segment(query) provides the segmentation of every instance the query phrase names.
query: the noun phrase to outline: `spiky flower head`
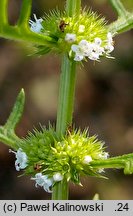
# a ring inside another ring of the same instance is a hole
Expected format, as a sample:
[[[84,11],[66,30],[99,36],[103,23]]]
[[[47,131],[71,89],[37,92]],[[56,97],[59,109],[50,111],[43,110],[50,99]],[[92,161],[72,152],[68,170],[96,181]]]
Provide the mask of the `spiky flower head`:
[[[15,153],[17,163],[21,162],[20,163],[19,167],[24,170],[24,174],[29,174],[32,176],[31,179],[36,181],[36,187],[39,186],[43,187],[47,192],[51,192],[51,187],[64,179],[70,180],[75,183],[80,184],[80,176],[84,175],[101,177],[101,169],[97,169],[93,167],[92,162],[97,161],[102,159],[103,160],[107,159],[108,154],[104,151],[105,147],[103,142],[99,141],[96,136],[88,136],[87,129],[83,132],[75,130],[66,134],[65,136],[62,136],[62,138],[58,137],[56,133],[52,127],[47,130],[46,128],[42,128],[42,131],[35,130],[33,135],[31,132],[27,137],[21,141],[18,145],[17,153]],[[19,162],[17,155],[21,156],[21,160]]]
[[[36,23],[30,20],[31,28],[32,32],[35,28],[35,33],[40,27],[40,33],[49,36],[53,39],[51,43],[47,46],[40,46],[36,47],[36,52],[40,55],[44,54],[48,52],[52,51],[60,53],[68,53],[69,58],[75,61],[80,61],[88,59],[97,61],[103,56],[110,57],[110,53],[114,50],[113,41],[111,32],[109,32],[104,18],[100,18],[97,14],[89,10],[83,10],[78,18],[75,14],[73,17],[69,17],[66,13],[67,12],[61,13],[58,11],[53,11],[48,15],[44,16],[43,19],[36,19]]]

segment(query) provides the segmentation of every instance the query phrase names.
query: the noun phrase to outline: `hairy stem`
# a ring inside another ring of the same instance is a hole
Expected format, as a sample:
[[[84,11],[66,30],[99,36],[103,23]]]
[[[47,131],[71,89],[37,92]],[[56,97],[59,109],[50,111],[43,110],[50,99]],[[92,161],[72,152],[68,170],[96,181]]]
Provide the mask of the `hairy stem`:
[[[133,27],[133,13],[127,11],[124,6],[120,0],[109,0],[109,1],[114,9],[115,9],[118,15],[118,19],[114,22],[112,22],[109,26],[109,32],[110,30],[113,34],[117,34],[125,32],[132,29]]]
[[[115,34],[118,34],[123,33],[129,30],[133,29],[133,13],[131,13],[126,17],[121,17],[117,19],[119,20],[116,20],[116,21],[112,23],[108,26],[109,30],[110,31]]]
[[[40,45],[45,45],[50,46],[53,41],[53,39],[51,37],[42,35],[41,34],[37,34],[33,32],[32,32],[29,30],[24,31],[23,29],[16,26],[12,26],[6,25],[7,26],[3,26],[3,28],[0,32],[0,37],[2,37],[8,39],[19,41],[22,41],[34,43]]]
[[[109,1],[115,10],[117,12],[118,16],[122,16],[125,17],[128,12],[127,11],[120,0],[109,0]]]
[[[57,116],[56,130],[58,135],[60,136],[66,132],[68,126],[72,124],[72,119],[74,100],[75,90],[76,70],[76,63],[68,58],[67,54],[64,54],[62,61],[61,74],[60,83],[59,94],[59,98]],[[53,188],[52,199],[57,200],[63,200],[68,199],[68,183],[66,179],[64,177],[63,181],[56,183]],[[74,15],[78,16],[80,13],[81,0],[67,0],[66,5],[66,10],[69,16],[73,16]]]
[[[131,152],[130,154],[126,154],[121,156],[114,157],[104,160],[100,160],[91,162],[91,166],[93,166],[95,168],[106,168],[104,169],[108,168],[121,169],[123,168],[124,169],[124,173],[127,174],[132,174],[133,172],[133,155]]]
[[[18,25],[14,26],[9,25],[8,18],[8,0],[1,0],[0,3],[0,10],[1,8],[0,17],[0,37],[13,40],[29,42],[30,43],[34,43],[39,45],[43,45],[52,46],[51,43],[52,42],[54,43],[53,39],[50,37],[35,33],[31,31],[30,32],[29,24],[29,20],[31,9],[32,4],[32,0],[23,0],[22,3],[21,11],[20,16],[18,21]]]

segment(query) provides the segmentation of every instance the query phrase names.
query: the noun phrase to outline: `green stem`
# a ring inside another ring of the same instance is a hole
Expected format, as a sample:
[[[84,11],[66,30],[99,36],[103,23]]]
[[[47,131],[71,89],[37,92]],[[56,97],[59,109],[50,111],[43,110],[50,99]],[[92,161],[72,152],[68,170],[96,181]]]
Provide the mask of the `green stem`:
[[[0,3],[0,11],[1,9],[0,16],[0,26],[4,25],[8,23],[8,19],[7,10],[8,0],[1,0]]]
[[[68,126],[72,124],[72,118],[74,102],[75,89],[76,73],[76,62],[72,61],[68,58],[67,54],[64,54],[62,61],[61,74],[59,92],[59,98],[57,116],[56,131],[59,136],[60,136],[66,132]],[[63,181],[56,183],[54,187],[53,188],[52,199],[55,200],[67,200],[68,198],[68,183],[66,179],[64,177]],[[73,16],[74,15],[78,16],[80,13],[81,0],[67,0],[66,5],[66,10],[69,16]]]
[[[118,34],[116,33],[120,33],[119,34],[127,31],[133,29],[133,13],[129,13],[127,17],[123,17],[117,18],[119,19],[109,25],[108,27],[110,32]]]
[[[0,37],[2,37],[8,39],[19,41],[22,41],[34,43],[40,45],[45,45],[50,46],[53,41],[53,39],[51,37],[39,34],[32,32],[31,31],[27,29],[25,31],[22,27],[22,29],[16,26],[15,26],[6,25],[2,27],[4,28],[0,31]]]
[[[68,198],[68,183],[66,179],[63,179],[62,181],[54,185],[56,186],[53,187],[52,200],[67,200]]]
[[[75,87],[76,71],[76,64],[74,61],[70,61],[67,56],[67,55],[64,54],[62,61],[61,76],[60,80],[59,95],[59,101],[58,106],[57,119],[56,130],[59,135],[61,135],[65,133],[66,132],[66,128],[72,123],[72,119],[74,100]]]
[[[9,147],[16,148],[18,147],[18,143],[20,142],[20,138],[15,135],[15,133],[10,133],[10,131],[5,130],[5,128],[4,127],[0,127],[0,141],[5,144],[9,146]]]
[[[109,0],[109,1],[114,9],[115,9],[118,15],[118,19],[114,22],[109,25],[109,31],[113,33],[114,34],[122,33],[132,29],[133,27],[133,13],[127,11],[124,6],[120,0]]]
[[[18,25],[25,27],[29,27],[29,21],[31,10],[32,4],[32,0],[28,0],[27,2],[27,0],[23,0],[22,3],[20,16],[18,21]]]
[[[76,73],[76,63],[73,61],[69,60],[68,56],[65,53],[62,60],[61,76],[60,81],[59,94],[59,98],[57,116],[56,131],[59,136],[60,136],[63,134],[65,134],[67,127],[72,124],[72,118],[74,102],[75,89]],[[52,198],[54,200],[61,200],[68,199],[68,183],[65,178],[64,180],[58,183],[53,187],[53,191]]]
[[[118,16],[125,17],[126,16],[128,12],[127,11],[120,0],[109,0],[111,4],[116,11],[118,15]]]
[[[13,40],[29,42],[34,43],[40,45],[44,45],[51,46],[53,45],[51,44],[55,42],[51,37],[40,34],[35,33],[30,30],[29,23],[30,11],[31,13],[32,0],[23,0],[19,19],[18,21],[18,25],[14,26],[9,25],[8,20],[8,12],[7,14],[8,8],[8,0],[0,0],[0,10],[1,8],[0,17],[0,37]]]
[[[67,0],[66,5],[66,9],[68,16],[72,16],[76,14],[76,16],[79,16],[81,7],[81,0]]]
[[[114,157],[104,160],[100,160],[91,162],[90,165],[94,168],[99,168],[97,169],[104,168],[106,169],[107,168],[119,169],[123,168],[124,169],[124,173],[127,174],[132,174],[133,172],[133,155],[131,152],[130,154],[126,154],[121,156]]]

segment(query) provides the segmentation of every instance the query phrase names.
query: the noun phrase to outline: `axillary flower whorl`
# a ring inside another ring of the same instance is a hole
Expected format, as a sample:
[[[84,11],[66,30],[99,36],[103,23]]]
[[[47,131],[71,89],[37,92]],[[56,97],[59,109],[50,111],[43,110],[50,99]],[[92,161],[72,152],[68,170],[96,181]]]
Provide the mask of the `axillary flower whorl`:
[[[36,54],[42,55],[46,53],[51,51],[61,53],[68,53],[69,58],[75,61],[80,62],[83,60],[91,59],[89,60],[99,61],[100,57],[104,56],[109,58],[111,53],[114,49],[113,35],[109,32],[104,18],[100,18],[97,14],[89,10],[83,10],[78,18],[77,16],[69,17],[65,12],[61,13],[58,11],[51,11],[50,15],[46,15],[43,19],[38,18],[34,15],[35,22],[31,20],[29,21],[31,28],[31,30],[37,33],[43,34],[51,37],[53,40],[50,46],[40,46],[36,47]]]
[[[91,162],[101,160],[101,159],[106,160],[109,154],[103,150],[105,149],[103,142],[99,141],[95,136],[88,136],[87,130],[83,132],[79,130],[74,130],[68,133],[64,136],[62,138],[58,137],[54,129],[50,125],[49,129],[44,128],[43,127],[41,131],[35,130],[33,135],[31,132],[25,139],[18,143],[18,147],[17,152],[11,150],[9,151],[15,153],[16,158],[15,165],[17,171],[24,170],[24,174],[32,176],[30,180],[35,180],[35,186],[41,186],[44,190],[48,192],[52,192],[51,187],[61,181],[65,178],[68,182],[70,180],[75,183],[80,184],[80,176],[85,175],[92,176],[101,177],[101,169],[94,168]]]

